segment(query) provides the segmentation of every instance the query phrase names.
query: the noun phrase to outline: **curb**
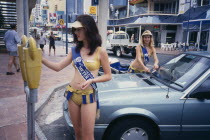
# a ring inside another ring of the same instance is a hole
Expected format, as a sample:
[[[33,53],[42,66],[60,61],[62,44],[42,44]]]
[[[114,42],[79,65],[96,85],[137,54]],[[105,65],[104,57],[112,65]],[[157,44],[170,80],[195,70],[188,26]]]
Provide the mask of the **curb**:
[[[44,107],[48,102],[51,97],[55,94],[55,92],[61,89],[66,87],[69,83],[70,82],[67,82],[59,84],[58,85],[51,88],[49,88],[49,90],[44,93],[42,97],[39,101],[39,102],[35,104],[35,118],[37,118],[37,117],[41,112]],[[37,136],[39,140],[47,140],[47,139],[39,126],[39,125],[35,120],[35,130],[36,136]]]

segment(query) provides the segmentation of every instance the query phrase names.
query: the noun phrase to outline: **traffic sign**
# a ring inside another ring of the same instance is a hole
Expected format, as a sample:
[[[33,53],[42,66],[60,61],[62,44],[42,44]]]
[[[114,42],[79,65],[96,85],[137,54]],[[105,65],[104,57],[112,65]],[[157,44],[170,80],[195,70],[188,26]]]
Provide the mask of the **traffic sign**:
[[[62,19],[60,19],[59,22],[60,25],[64,25],[64,20]]]
[[[97,13],[97,7],[95,6],[90,6],[89,10],[89,14],[91,14],[96,15]]]

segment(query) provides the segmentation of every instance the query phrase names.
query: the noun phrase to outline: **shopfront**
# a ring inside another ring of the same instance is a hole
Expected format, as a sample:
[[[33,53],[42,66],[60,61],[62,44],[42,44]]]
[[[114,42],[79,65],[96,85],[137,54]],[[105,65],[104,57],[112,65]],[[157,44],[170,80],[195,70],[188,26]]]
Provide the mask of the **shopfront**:
[[[196,20],[198,21],[189,21],[189,25],[188,26],[188,22],[183,22],[183,28],[185,32],[186,38],[184,38],[183,42],[188,42],[190,46],[194,46],[199,48],[198,49],[206,51],[208,49],[209,37],[210,21],[210,20],[198,20],[200,21]],[[197,44],[197,46],[194,45]]]

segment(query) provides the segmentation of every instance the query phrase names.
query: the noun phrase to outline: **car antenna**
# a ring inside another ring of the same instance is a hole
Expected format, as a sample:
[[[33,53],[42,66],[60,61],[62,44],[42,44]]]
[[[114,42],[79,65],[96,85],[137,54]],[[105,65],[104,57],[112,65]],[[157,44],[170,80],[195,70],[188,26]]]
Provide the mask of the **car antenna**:
[[[169,87],[166,95],[167,100],[169,97]]]

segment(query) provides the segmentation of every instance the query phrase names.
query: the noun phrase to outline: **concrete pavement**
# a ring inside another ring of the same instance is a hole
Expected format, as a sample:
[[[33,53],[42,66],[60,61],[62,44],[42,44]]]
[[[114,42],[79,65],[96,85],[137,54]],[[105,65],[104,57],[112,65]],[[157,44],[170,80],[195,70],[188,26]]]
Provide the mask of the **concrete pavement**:
[[[26,117],[27,111],[27,107],[26,98],[23,87],[23,81],[21,76],[21,72],[17,73],[14,67],[12,68],[13,72],[15,72],[15,75],[6,75],[7,70],[8,58],[9,58],[7,54],[0,54],[0,119],[0,140],[27,140],[27,115]],[[42,67],[42,71],[39,89],[38,88],[39,98],[39,102],[43,96],[44,93],[50,89],[54,89],[55,86],[62,83],[67,83],[71,78],[73,74],[71,72],[73,68],[74,67],[70,66],[67,67],[61,71],[59,73],[49,69],[43,65]],[[56,46],[56,56],[52,55],[48,57],[48,45],[46,45],[45,48],[45,52],[44,57],[50,60],[55,62],[59,62],[61,60],[66,56],[65,53],[65,48]],[[53,54],[52,51],[51,54]]]
[[[20,73],[15,72],[15,68],[12,69],[15,75],[6,75],[7,69],[8,58],[9,58],[7,54],[0,54],[0,119],[0,140],[27,140],[27,115],[26,117],[27,107],[26,98],[23,87],[23,81]],[[43,104],[39,102],[46,96],[44,94],[51,89],[54,89],[58,85],[63,83],[67,83],[72,78],[73,74],[73,68],[71,65],[59,72],[56,72],[47,68],[44,64],[42,67],[42,71],[40,85],[38,90],[39,96],[39,100],[37,104]],[[56,46],[56,56],[53,55],[53,49],[50,56],[48,56],[48,45],[45,45],[45,52],[44,57],[52,61],[57,62],[61,60],[66,56],[65,52],[65,48],[62,46]],[[179,51],[163,51],[157,48],[157,53],[165,53],[174,55],[180,53]]]

